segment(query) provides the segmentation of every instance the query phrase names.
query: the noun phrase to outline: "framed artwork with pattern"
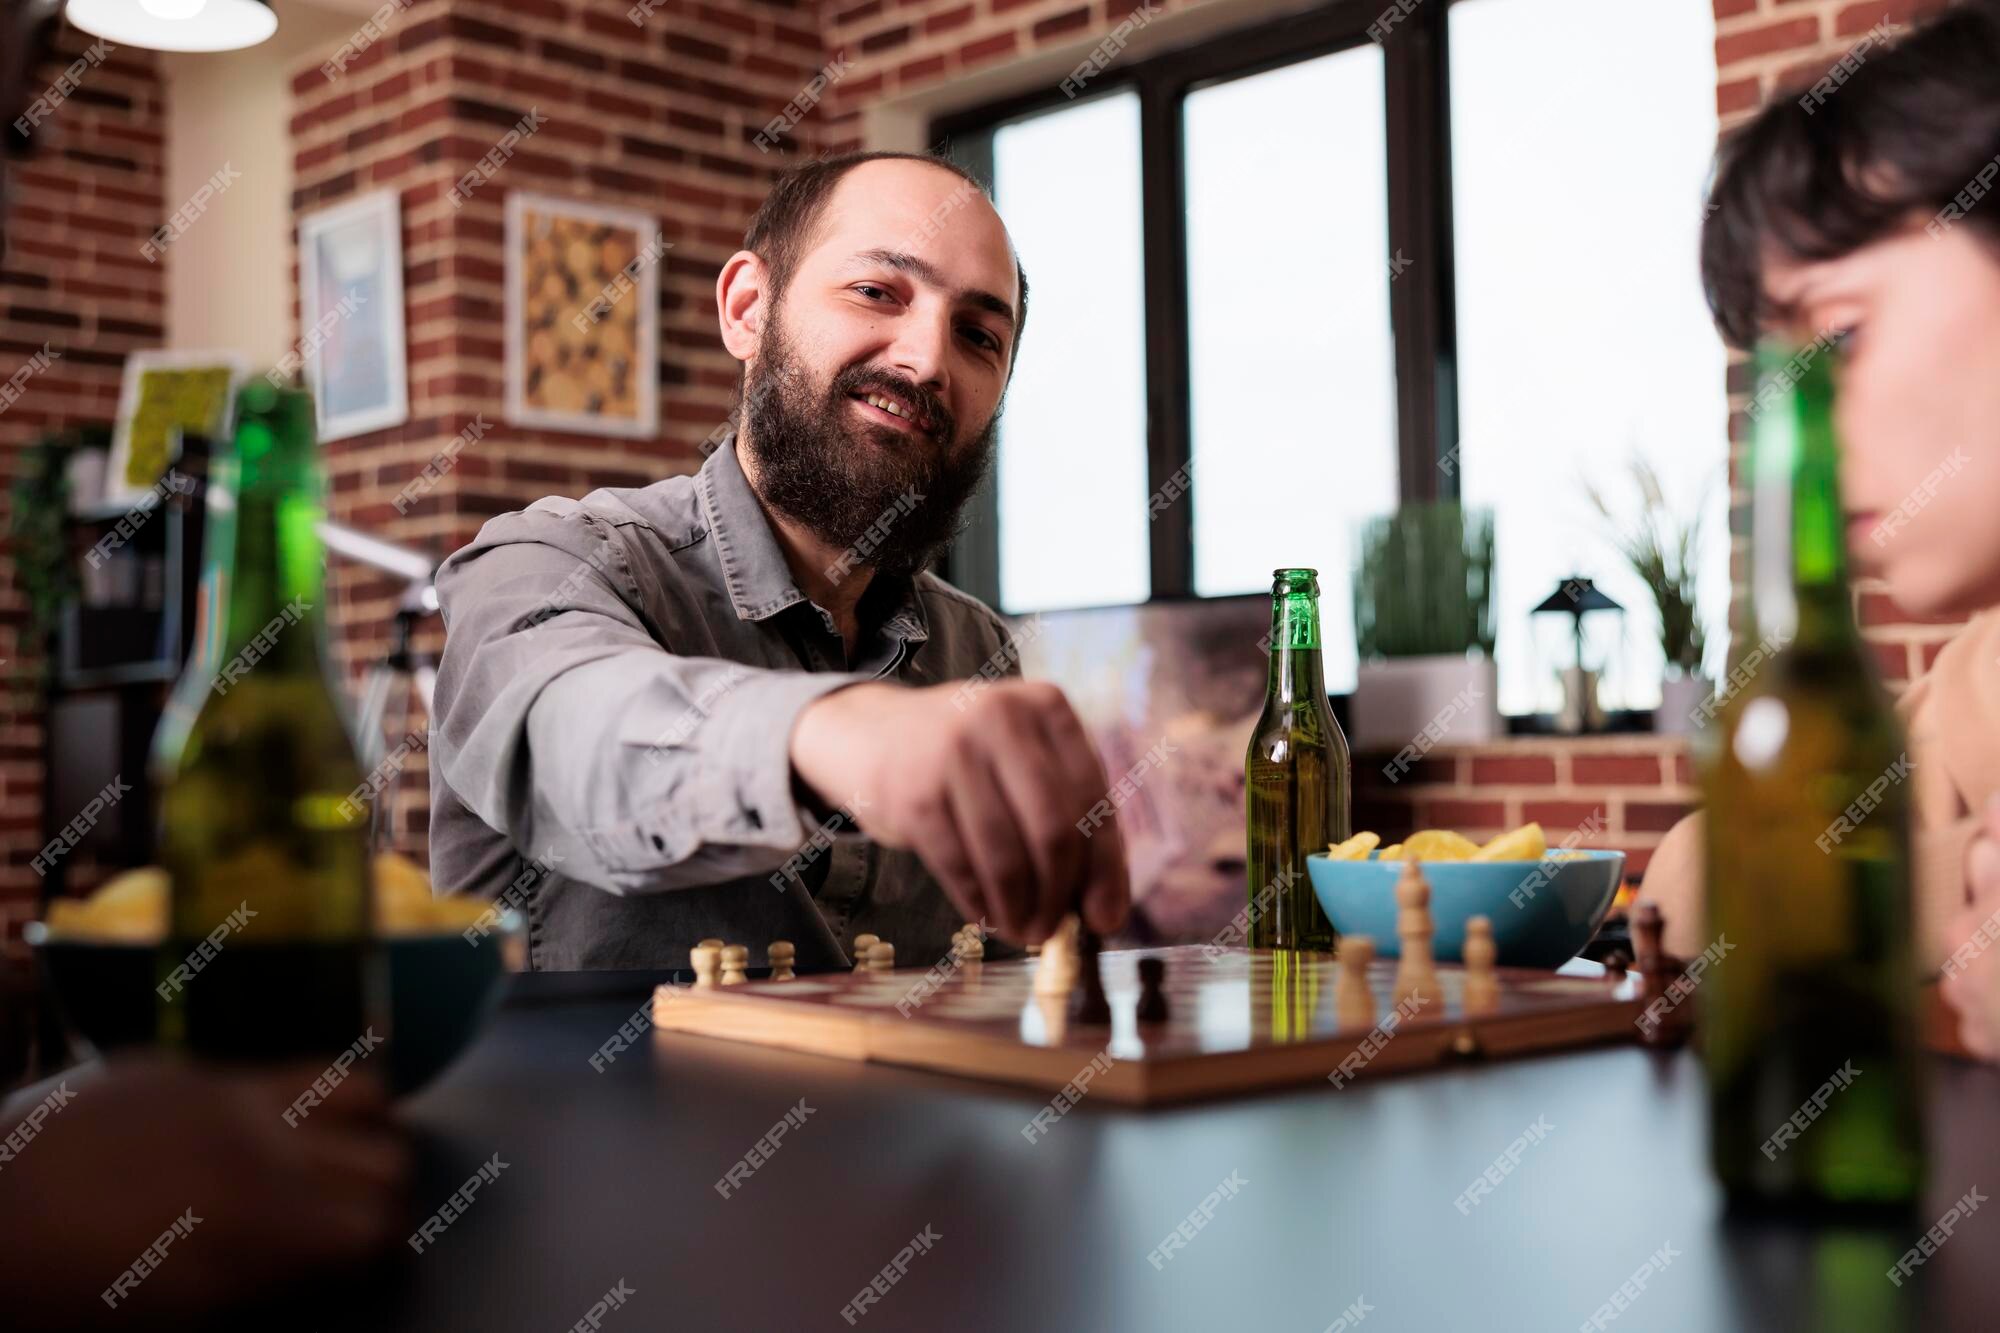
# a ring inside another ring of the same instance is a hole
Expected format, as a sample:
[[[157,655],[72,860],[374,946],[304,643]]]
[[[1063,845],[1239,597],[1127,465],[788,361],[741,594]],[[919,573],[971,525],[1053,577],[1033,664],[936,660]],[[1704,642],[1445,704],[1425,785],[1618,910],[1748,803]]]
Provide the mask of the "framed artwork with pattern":
[[[506,418],[513,424],[624,437],[652,437],[658,431],[658,265],[668,246],[653,214],[516,190],[507,198],[505,228]]]

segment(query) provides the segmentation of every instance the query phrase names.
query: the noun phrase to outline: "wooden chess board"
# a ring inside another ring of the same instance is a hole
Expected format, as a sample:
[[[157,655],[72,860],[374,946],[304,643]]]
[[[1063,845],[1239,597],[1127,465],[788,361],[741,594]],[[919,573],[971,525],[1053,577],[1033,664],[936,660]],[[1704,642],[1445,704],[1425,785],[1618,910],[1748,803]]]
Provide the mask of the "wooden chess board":
[[[1439,964],[1442,998],[1393,1021],[1395,961],[1378,959],[1369,970],[1375,1010],[1372,1024],[1341,1023],[1335,1009],[1337,965],[1330,955],[1181,946],[1102,953],[1102,977],[1112,1012],[1111,1026],[1081,1026],[1070,1019],[1067,999],[1033,994],[1033,959],[943,964],[932,970],[819,974],[784,982],[753,981],[729,986],[659,986],[651,1010],[656,1028],[953,1074],[1054,1091],[1085,1075],[1091,1095],[1126,1104],[1151,1105],[1325,1081],[1353,1055],[1342,1082],[1464,1058],[1510,1058],[1537,1052],[1636,1039],[1642,1003],[1637,974],[1617,982],[1502,967],[1498,1001],[1488,1013],[1465,1013],[1462,967]],[[1151,955],[1164,960],[1169,1018],[1158,1024],[1136,1023],[1137,959]]]

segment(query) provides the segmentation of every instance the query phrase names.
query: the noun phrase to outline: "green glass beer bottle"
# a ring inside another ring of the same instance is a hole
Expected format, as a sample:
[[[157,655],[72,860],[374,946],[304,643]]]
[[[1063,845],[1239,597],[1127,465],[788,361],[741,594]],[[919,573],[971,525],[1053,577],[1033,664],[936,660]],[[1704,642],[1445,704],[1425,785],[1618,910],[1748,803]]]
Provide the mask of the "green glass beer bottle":
[[[1254,948],[1332,950],[1335,936],[1314,894],[1307,872],[1306,857],[1350,836],[1351,773],[1348,745],[1332,714],[1324,682],[1315,569],[1282,569],[1275,571],[1266,702],[1249,744],[1246,765],[1247,845],[1249,945]]]
[[[324,511],[309,394],[256,379],[238,394],[234,454],[220,448],[212,466],[202,634],[156,735],[152,760],[160,797],[160,857],[171,883],[170,926],[157,988],[162,1040],[203,1056],[256,1060],[341,1051],[382,1026],[381,991],[372,949],[367,809],[350,798],[363,783],[358,759],[325,665],[322,615],[323,551],[317,528]]]
[[[1734,1208],[1902,1208],[1915,1201],[1924,1173],[1922,1079],[1915,1019],[1908,760],[1903,736],[1856,626],[1847,579],[1834,421],[1834,354],[1818,343],[1802,350],[1769,343],[1760,349],[1752,446],[1751,593],[1758,642],[1738,663],[1739,685],[1702,741],[1710,965],[1697,990],[1710,1095],[1712,1165]]]

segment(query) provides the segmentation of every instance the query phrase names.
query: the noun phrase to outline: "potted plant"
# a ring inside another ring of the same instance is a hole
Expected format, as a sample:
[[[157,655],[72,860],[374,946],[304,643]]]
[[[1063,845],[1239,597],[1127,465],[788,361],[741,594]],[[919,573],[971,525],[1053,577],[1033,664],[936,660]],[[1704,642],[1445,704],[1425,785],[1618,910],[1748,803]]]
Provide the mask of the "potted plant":
[[[1701,503],[1684,522],[1670,511],[1656,470],[1645,459],[1635,459],[1629,469],[1643,504],[1637,519],[1619,517],[1595,484],[1585,483],[1590,501],[1611,527],[1611,541],[1649,592],[1659,621],[1659,639],[1665,665],[1661,704],[1655,718],[1655,731],[1665,734],[1684,734],[1693,729],[1694,714],[1709,692],[1709,684],[1702,674],[1707,644],[1697,605],[1697,564],[1702,522]]]
[[[1359,662],[1352,718],[1356,748],[1426,751],[1438,744],[1486,741],[1499,734],[1494,657],[1494,528],[1490,511],[1465,509],[1455,501],[1407,505],[1363,526],[1356,567],[1353,604]]]
[[[108,450],[110,427],[88,423],[49,433],[24,450],[12,490],[6,533],[13,552],[17,581],[26,596],[27,622],[19,642],[36,684],[45,679],[52,668],[46,651],[64,607],[75,599],[81,587],[76,562],[69,548],[73,461],[82,452]]]

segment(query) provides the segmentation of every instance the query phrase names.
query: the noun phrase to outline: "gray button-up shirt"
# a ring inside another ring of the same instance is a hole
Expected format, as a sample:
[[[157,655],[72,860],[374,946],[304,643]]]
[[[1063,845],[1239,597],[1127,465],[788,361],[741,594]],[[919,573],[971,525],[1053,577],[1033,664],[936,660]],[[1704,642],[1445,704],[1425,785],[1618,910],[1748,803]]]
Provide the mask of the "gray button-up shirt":
[[[818,811],[790,769],[789,735],[803,707],[841,686],[873,679],[924,685],[1017,673],[1013,641],[993,610],[932,575],[874,577],[859,607],[862,636],[851,664],[832,617],[799,590],[730,441],[698,471],[639,489],[601,489],[579,500],[552,498],[492,520],[442,567],[437,582],[448,636],[437,679],[432,730],[432,873],[439,890],[498,898],[524,910],[532,969],[680,968],[703,936],[747,945],[754,967],[773,938],[793,941],[801,969],[843,965],[853,936],[866,931],[895,944],[899,966],[944,959],[961,916],[913,854],[880,847],[853,832],[867,809]]]

